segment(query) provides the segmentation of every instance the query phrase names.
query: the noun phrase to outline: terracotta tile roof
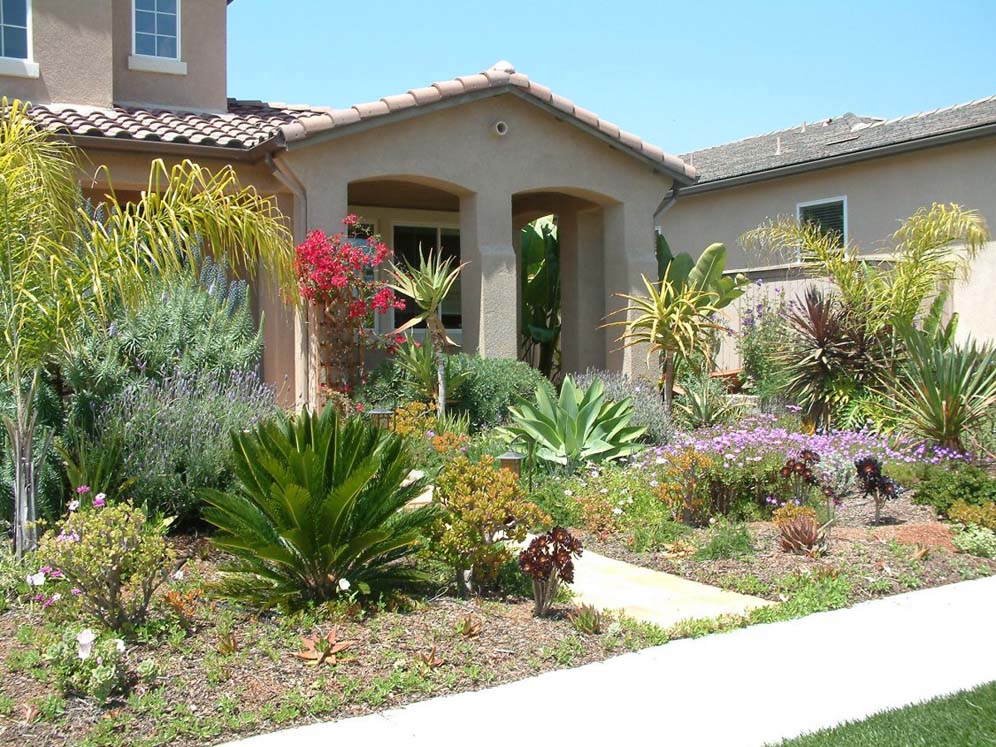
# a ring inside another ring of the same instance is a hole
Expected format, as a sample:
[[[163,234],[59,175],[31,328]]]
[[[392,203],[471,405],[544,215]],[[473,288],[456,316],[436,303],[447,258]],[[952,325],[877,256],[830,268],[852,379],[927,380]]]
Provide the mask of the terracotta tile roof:
[[[66,104],[33,105],[30,110],[32,118],[41,126],[53,132],[66,135],[207,146],[249,150],[277,137],[281,127],[318,114],[322,111],[314,108],[229,100],[227,113],[186,112],[119,106],[108,108]]]
[[[511,91],[534,98],[541,104],[557,110],[626,151],[647,159],[687,183],[696,180],[695,171],[689,164],[565,99],[519,72],[509,62],[501,61],[481,73],[460,77],[342,109],[229,99],[226,113],[187,112],[120,106],[104,108],[67,104],[33,105],[31,111],[34,118],[43,128],[66,135],[219,147],[248,150],[272,141],[275,146],[304,140],[316,134],[391,115],[406,109],[426,106],[467,95]]]
[[[281,126],[282,133],[287,143],[306,139],[318,133],[386,116],[405,109],[424,106],[478,92],[513,90],[537,99],[540,103],[558,110],[611,141],[617,142],[622,148],[652,161],[687,182],[695,181],[696,170],[679,157],[672,155],[586,110],[515,70],[511,63],[500,61],[488,69],[477,74],[434,83],[428,86],[342,109],[327,109],[314,116],[305,117]]]
[[[935,136],[967,131],[980,126],[996,124],[996,96],[944,108],[888,119],[855,115],[851,113],[684,154],[682,158],[696,167],[701,178],[695,188],[700,189],[713,182],[767,172],[779,168],[812,163],[815,168],[822,159],[869,151],[886,146],[910,143]]]

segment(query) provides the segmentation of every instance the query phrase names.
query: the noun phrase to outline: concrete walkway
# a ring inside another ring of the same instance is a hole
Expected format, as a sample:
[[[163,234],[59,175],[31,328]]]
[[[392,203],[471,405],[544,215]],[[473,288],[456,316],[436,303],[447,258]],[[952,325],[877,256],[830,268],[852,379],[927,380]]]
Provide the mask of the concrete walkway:
[[[575,580],[571,587],[576,602],[590,604],[599,609],[619,610],[636,619],[654,623],[666,628],[684,619],[714,617],[724,614],[743,614],[751,609],[770,604],[767,600],[728,591],[673,575],[619,561],[585,550],[580,558],[575,561]]]
[[[684,640],[578,668],[549,673],[496,688],[434,699],[384,713],[264,735],[238,743],[244,747],[312,747],[347,744],[481,747],[519,742],[575,745],[614,744],[637,737],[639,743],[683,747],[752,747],[917,701],[996,680],[996,657],[991,627],[996,616],[996,576],[898,596],[787,622],[753,627],[694,640]]]

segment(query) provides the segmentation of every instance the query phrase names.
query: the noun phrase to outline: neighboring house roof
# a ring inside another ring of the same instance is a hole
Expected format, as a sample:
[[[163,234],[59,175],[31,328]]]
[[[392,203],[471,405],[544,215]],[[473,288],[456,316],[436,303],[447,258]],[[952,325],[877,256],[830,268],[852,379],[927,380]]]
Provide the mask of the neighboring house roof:
[[[685,194],[702,192],[883,155],[996,133],[996,96],[944,108],[890,119],[855,115],[851,113],[684,154],[682,158],[695,167],[699,175],[698,184],[681,191]]]
[[[168,143],[176,145],[218,147],[244,151],[292,146],[339,135],[488,96],[510,93],[542,107],[624,152],[638,157],[686,184],[695,182],[695,170],[681,159],[605,120],[516,71],[510,63],[501,61],[482,73],[460,77],[342,109],[229,99],[227,112],[215,113],[173,111],[121,106],[103,108],[65,104],[36,105],[31,107],[32,117],[45,129],[79,138],[104,138],[141,143]]]

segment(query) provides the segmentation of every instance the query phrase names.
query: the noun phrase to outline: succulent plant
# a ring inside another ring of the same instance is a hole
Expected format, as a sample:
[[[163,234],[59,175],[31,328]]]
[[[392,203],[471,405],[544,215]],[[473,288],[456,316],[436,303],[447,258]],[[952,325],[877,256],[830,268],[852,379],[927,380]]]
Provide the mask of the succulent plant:
[[[599,635],[605,632],[608,627],[609,619],[608,615],[594,606],[589,604],[585,604],[568,613],[568,619],[578,633],[592,635]]]
[[[823,545],[824,535],[823,529],[813,517],[804,515],[779,525],[781,536],[781,544],[783,551],[814,556]]]
[[[582,543],[561,526],[553,529],[534,538],[526,549],[521,552],[518,559],[520,569],[532,579],[534,596],[534,614],[539,617],[545,616],[556,597],[560,582],[573,583],[574,577],[574,565],[573,558],[580,557],[582,550]]]
[[[857,472],[859,484],[865,497],[871,497],[874,502],[875,514],[874,523],[879,524],[881,511],[886,501],[898,497],[899,487],[897,483],[883,473],[881,461],[873,456],[865,456],[855,461],[855,467]]]

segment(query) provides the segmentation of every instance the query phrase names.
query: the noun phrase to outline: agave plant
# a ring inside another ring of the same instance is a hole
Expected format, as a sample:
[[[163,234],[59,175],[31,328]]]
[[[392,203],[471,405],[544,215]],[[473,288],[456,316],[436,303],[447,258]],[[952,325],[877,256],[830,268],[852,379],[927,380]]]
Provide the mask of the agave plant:
[[[411,381],[420,397],[428,400],[437,401],[439,387],[435,347],[429,337],[421,344],[409,339],[397,349],[395,355],[398,366]],[[471,377],[472,372],[461,359],[450,356],[444,356],[444,386],[447,399],[456,399],[462,386]]]
[[[234,558],[223,571],[222,593],[267,607],[277,605],[292,607],[305,602],[329,600],[350,588],[366,593],[397,588],[418,579],[417,571],[402,561],[418,549],[421,531],[436,518],[437,509],[431,505],[411,510],[401,510],[426,488],[424,479],[409,480],[415,462],[409,446],[399,435],[382,430],[359,418],[341,420],[330,405],[317,415],[305,411],[291,418],[281,414],[248,432],[232,432],[232,463],[238,486],[233,492],[204,491],[204,518],[220,530],[212,542]]]
[[[992,417],[996,403],[996,348],[990,343],[980,345],[973,340],[954,346],[946,336],[918,330],[907,324],[899,324],[896,329],[904,343],[907,356],[895,379],[882,379],[881,386],[889,396],[891,407],[899,428],[916,437],[945,448],[965,451],[972,431]]]
[[[779,525],[782,549],[786,552],[816,556],[825,540],[825,535],[817,520],[810,516],[802,515]]]
[[[535,401],[510,407],[512,422],[506,429],[513,437],[520,438],[528,444],[531,452],[540,459],[573,468],[585,461],[605,461],[629,456],[643,448],[638,442],[646,428],[629,425],[633,414],[631,402],[627,399],[612,403],[606,402],[603,383],[596,378],[586,389],[581,390],[568,375],[563,383],[559,399],[554,401],[544,387],[537,387]]]

